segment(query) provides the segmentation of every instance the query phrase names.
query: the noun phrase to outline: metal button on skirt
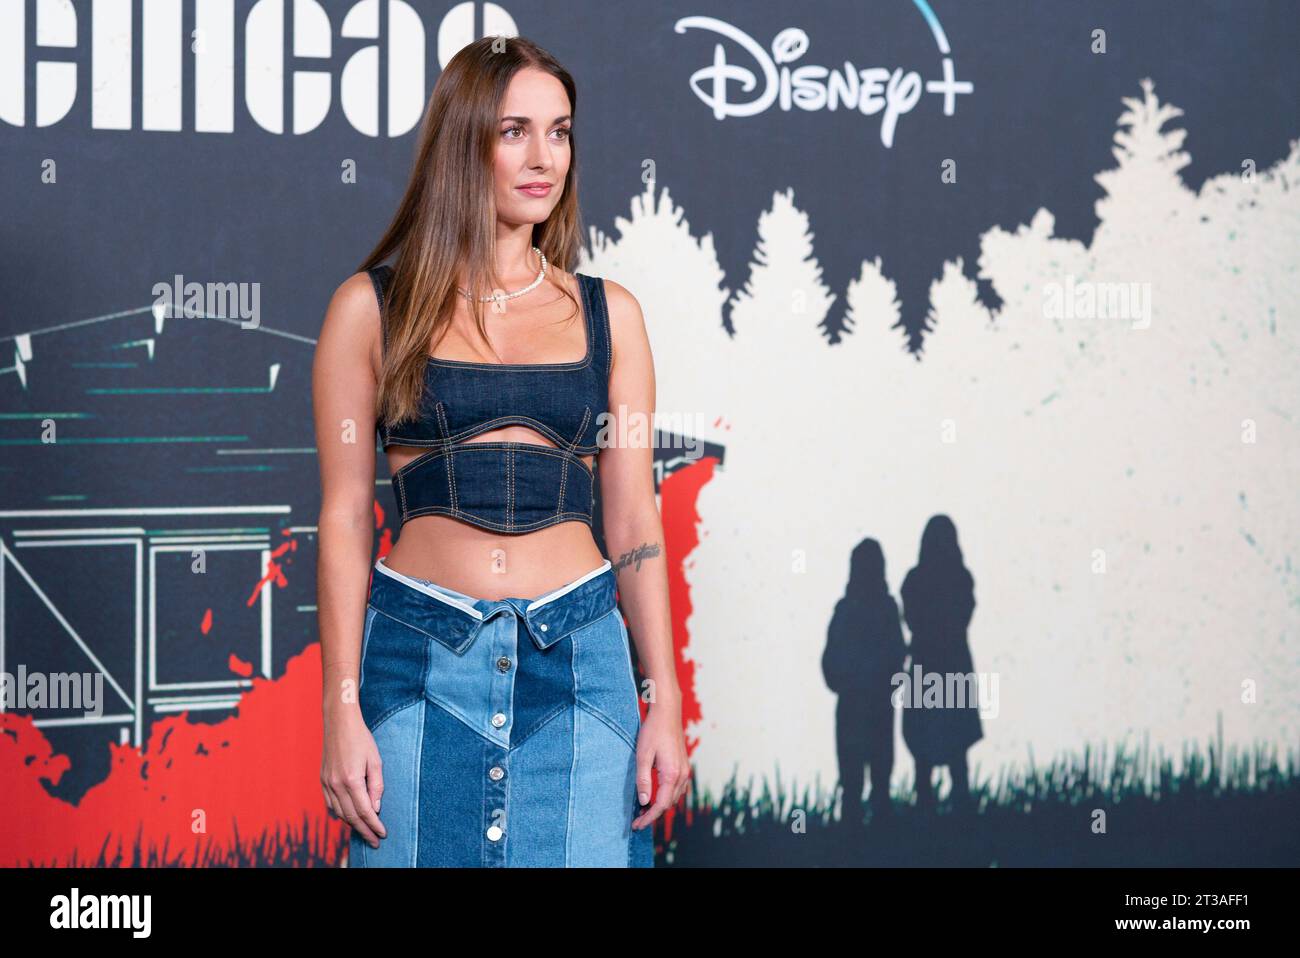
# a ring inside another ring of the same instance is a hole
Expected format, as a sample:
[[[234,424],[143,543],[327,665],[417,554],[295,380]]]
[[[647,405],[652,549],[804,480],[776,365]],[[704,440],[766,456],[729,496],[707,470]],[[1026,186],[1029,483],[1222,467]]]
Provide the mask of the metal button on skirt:
[[[390,569],[377,560],[366,611],[358,698],[361,712],[380,752],[383,789],[379,816],[387,831],[376,850],[354,833],[349,846],[349,867],[653,867],[653,829],[631,830],[631,822],[641,810],[636,793],[636,745],[641,719],[626,627],[615,603],[615,578],[609,561],[569,583],[534,599],[481,600]]]

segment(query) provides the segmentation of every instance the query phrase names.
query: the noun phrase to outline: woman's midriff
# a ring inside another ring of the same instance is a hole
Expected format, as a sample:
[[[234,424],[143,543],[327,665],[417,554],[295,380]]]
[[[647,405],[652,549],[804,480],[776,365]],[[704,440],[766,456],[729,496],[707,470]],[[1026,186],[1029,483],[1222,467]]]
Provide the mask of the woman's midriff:
[[[397,542],[383,560],[391,570],[413,577],[428,580],[464,594],[494,601],[507,597],[532,598],[562,586],[599,566],[604,560],[587,523],[573,519],[520,535],[497,533],[448,516],[425,515],[404,522]],[[528,427],[512,426],[486,432],[467,441],[513,441],[555,445]],[[391,475],[428,449],[391,445],[386,452]],[[592,469],[594,457],[585,455],[582,459]]]

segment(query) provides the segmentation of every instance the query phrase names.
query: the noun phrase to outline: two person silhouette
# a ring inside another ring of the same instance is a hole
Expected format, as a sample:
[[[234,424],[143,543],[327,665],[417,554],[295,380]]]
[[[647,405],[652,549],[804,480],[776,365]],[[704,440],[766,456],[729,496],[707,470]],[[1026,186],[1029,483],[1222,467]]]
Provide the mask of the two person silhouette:
[[[828,687],[838,695],[836,718],[837,754],[843,798],[842,823],[862,825],[861,800],[867,766],[871,773],[870,805],[874,820],[891,811],[889,785],[894,756],[894,676],[900,672],[943,675],[974,673],[967,631],[974,610],[973,579],[963,562],[954,525],[947,515],[935,515],[925,525],[917,566],[909,571],[902,586],[902,615],[911,635],[911,645],[904,644],[898,605],[889,592],[882,549],[876,539],[863,539],[852,552],[848,586],[833,613],[821,666]],[[983,736],[977,700],[960,707],[903,708],[903,738],[916,763],[917,808],[928,809],[936,804],[931,779],[934,766],[949,766],[954,801],[965,807],[970,803],[966,750]]]

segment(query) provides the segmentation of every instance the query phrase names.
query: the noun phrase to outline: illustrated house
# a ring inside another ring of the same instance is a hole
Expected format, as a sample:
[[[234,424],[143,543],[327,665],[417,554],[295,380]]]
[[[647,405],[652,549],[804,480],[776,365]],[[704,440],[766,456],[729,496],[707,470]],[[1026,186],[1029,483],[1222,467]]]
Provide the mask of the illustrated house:
[[[102,676],[103,699],[92,714],[86,707],[34,709],[37,726],[109,725],[119,728],[119,740],[141,744],[152,716],[180,711],[228,713],[256,675],[271,678],[315,636],[315,527],[320,492],[309,395],[314,341],[267,326],[243,328],[237,319],[173,315],[171,307],[147,307],[12,336],[12,363],[0,370],[0,464],[5,492],[0,507],[0,672],[95,673]],[[384,479],[379,500],[390,495]]]

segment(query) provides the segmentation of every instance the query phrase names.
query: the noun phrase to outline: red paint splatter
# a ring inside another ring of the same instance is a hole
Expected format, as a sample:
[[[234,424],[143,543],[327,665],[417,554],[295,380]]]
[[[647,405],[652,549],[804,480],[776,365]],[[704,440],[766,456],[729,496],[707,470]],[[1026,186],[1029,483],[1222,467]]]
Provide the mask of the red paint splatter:
[[[385,511],[377,499],[374,503],[375,527],[380,533],[376,559],[386,557],[393,547],[393,530],[385,525]]]
[[[285,588],[288,583],[283,574],[282,564],[276,560],[290,552],[296,551],[297,543],[295,539],[290,539],[273,551],[268,559],[266,569],[263,575],[256,583],[246,602],[246,606],[251,607],[259,600],[262,587],[268,582],[272,582],[279,588]]]
[[[209,634],[212,626],[213,616],[211,608],[208,608],[202,618],[200,627],[201,633],[205,636]]]
[[[236,714],[216,724],[194,724],[185,712],[156,720],[149,729],[144,749],[110,742],[110,773],[75,804],[50,796],[43,783],[55,786],[71,766],[68,756],[52,754],[51,745],[27,714],[0,713],[0,780],[5,783],[5,818],[16,826],[0,829],[0,866],[91,864],[127,865],[284,864],[334,863],[349,827],[327,814],[320,781],[323,730],[320,715],[321,671],[319,643],[314,643],[288,662],[284,676],[276,681],[258,677],[240,699]],[[194,834],[200,815],[205,821],[206,833]]]
[[[710,482],[719,463],[717,457],[705,456],[689,466],[676,470],[664,479],[660,486],[661,506],[666,546],[675,669],[682,696],[682,723],[686,728],[703,717],[694,682],[694,663],[686,659],[684,654],[689,644],[689,635],[686,624],[693,607],[689,588],[685,576],[684,559],[697,547],[701,521],[697,504],[700,490]],[[672,825],[676,812],[676,807],[665,810],[663,817],[665,841],[672,838]],[[688,732],[686,738],[688,758],[699,743]]]
[[[239,675],[244,678],[250,677],[253,673],[253,664],[240,658],[232,653],[228,659],[228,666],[232,672]]]

